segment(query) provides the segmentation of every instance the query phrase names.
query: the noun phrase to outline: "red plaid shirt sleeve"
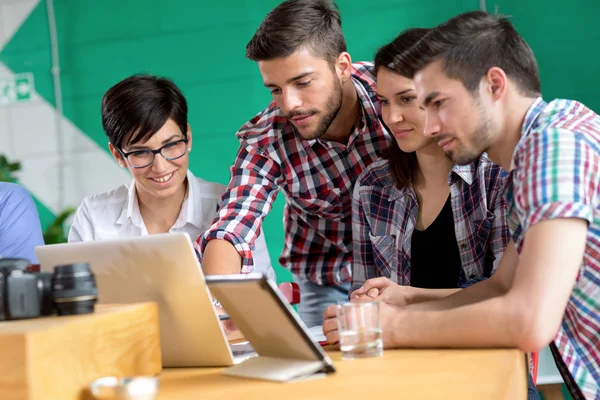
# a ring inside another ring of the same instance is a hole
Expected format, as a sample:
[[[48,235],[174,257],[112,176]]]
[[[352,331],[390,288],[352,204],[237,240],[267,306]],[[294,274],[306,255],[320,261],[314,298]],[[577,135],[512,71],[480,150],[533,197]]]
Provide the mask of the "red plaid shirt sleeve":
[[[260,154],[254,148],[241,146],[234,163],[231,168],[231,179],[224,195],[217,215],[212,225],[205,234],[199,237],[196,242],[196,250],[202,255],[208,241],[215,239],[221,239],[229,241],[236,249],[242,258],[242,273],[252,272],[253,266],[252,250],[254,250],[254,242],[260,232],[262,221],[271,209],[277,193],[277,183],[281,176],[279,165],[271,159]]]

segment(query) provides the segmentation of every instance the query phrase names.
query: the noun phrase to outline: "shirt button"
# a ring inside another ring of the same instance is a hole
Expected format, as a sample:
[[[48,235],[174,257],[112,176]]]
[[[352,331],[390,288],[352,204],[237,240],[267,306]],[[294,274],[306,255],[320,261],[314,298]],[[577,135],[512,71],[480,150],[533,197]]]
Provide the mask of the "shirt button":
[[[467,244],[463,243],[459,246],[463,249],[467,248]]]

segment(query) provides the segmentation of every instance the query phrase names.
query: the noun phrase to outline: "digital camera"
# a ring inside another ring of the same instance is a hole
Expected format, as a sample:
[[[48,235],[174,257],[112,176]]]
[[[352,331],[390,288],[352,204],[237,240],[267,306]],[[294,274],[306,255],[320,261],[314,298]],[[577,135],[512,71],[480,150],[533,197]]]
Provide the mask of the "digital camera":
[[[29,261],[24,259],[12,258],[0,258],[0,321],[34,318],[56,314],[61,315],[71,315],[93,313],[98,294],[95,278],[88,263],[80,263],[56,266],[53,273],[35,272],[28,271]]]

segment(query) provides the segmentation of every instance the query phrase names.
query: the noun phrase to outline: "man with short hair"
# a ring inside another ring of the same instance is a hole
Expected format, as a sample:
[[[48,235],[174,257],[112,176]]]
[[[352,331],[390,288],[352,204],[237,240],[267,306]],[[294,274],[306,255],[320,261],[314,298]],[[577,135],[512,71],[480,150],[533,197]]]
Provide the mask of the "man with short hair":
[[[600,116],[577,101],[557,99],[547,103],[542,99],[537,64],[531,49],[507,19],[480,12],[471,12],[456,17],[437,27],[394,62],[406,64],[413,68],[418,100],[426,110],[425,135],[433,136],[454,162],[461,164],[476,160],[483,152],[509,172],[505,193],[509,206],[508,220],[512,238],[494,275],[489,279],[441,300],[396,308],[383,304],[381,310],[385,346],[390,347],[448,346],[453,347],[517,347],[527,352],[536,352],[549,344],[558,367],[574,399],[600,399],[600,208]],[[377,297],[383,293],[392,297],[396,287],[383,279],[367,281],[357,294]],[[335,309],[329,308],[326,313],[325,332],[331,342],[337,340]]]
[[[279,262],[292,272],[301,289],[300,315],[308,326],[321,325],[326,306],[348,298],[352,258],[351,209],[352,188],[357,177],[387,146],[388,134],[378,119],[372,64],[352,63],[341,28],[340,14],[335,4],[327,0],[289,0],[280,4],[268,14],[247,46],[247,57],[257,63],[265,85],[274,97],[272,103],[248,122],[237,132],[240,148],[231,170],[231,179],[220,210],[211,228],[197,240],[205,274],[215,274],[249,272],[253,267],[251,249],[278,191],[285,193],[285,245]]]
[[[44,241],[38,212],[32,197],[26,189],[18,184],[5,182],[0,182],[0,257],[9,258],[24,258],[29,260],[33,265],[38,263],[35,253],[35,247],[44,245]]]

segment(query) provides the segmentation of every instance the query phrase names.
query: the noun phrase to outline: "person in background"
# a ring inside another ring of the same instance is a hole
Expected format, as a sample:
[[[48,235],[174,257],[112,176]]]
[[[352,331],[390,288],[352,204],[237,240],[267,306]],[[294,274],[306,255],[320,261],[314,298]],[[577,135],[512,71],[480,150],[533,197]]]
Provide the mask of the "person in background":
[[[215,216],[219,201],[225,190],[225,186],[195,177],[188,168],[190,153],[192,149],[192,132],[188,122],[188,109],[186,99],[176,85],[170,79],[147,75],[136,75],[127,78],[110,88],[102,99],[102,124],[109,141],[109,150],[121,167],[128,168],[133,177],[131,184],[120,186],[108,192],[85,198],[77,210],[68,238],[68,242],[77,242],[128,237],[171,232],[185,232],[193,239],[204,233]],[[257,269],[274,280],[275,274],[270,262],[264,235],[259,235],[254,253]]]
[[[23,258],[29,260],[31,264],[37,264],[38,262],[35,252],[35,247],[44,245],[42,230],[38,212],[34,200],[27,190],[18,184],[5,182],[0,182],[0,257],[7,258]]]
[[[326,306],[348,298],[352,269],[351,195],[354,183],[361,172],[387,148],[389,135],[378,119],[374,83],[373,66],[369,63],[352,63],[341,28],[340,12],[334,2],[326,0],[289,0],[283,2],[268,14],[247,46],[247,58],[257,62],[265,86],[271,93],[273,102],[236,132],[241,146],[231,169],[231,179],[218,214],[209,230],[197,240],[205,272],[217,274],[248,272],[256,262],[251,251],[260,232],[263,219],[269,212],[277,192],[284,193],[286,200],[284,221],[285,241],[280,263],[292,272],[301,292],[301,301],[298,308],[301,317],[308,327],[321,326]]]
[[[377,96],[382,103],[381,114],[383,121],[395,139],[390,145],[386,157],[371,164],[358,179],[354,189],[353,204],[353,263],[352,298],[361,296],[356,292],[368,279],[383,277],[399,284],[381,294],[386,300],[401,306],[448,296],[473,283],[492,275],[510,239],[506,220],[507,204],[502,195],[503,170],[484,155],[466,165],[454,165],[432,138],[423,135],[425,112],[417,104],[415,86],[410,73],[395,66],[393,62],[398,55],[412,46],[427,33],[428,29],[414,28],[403,32],[390,43],[384,46],[376,53],[374,61],[377,78]],[[361,295],[380,297],[377,290]]]

